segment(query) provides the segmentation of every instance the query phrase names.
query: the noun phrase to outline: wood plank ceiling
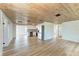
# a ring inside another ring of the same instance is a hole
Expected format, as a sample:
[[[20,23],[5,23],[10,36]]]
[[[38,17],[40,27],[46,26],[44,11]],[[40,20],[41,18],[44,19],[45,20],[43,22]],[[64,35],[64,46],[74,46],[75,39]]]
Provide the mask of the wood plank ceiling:
[[[38,24],[46,21],[49,22],[61,23],[62,22],[69,21],[78,20],[79,18],[79,4],[75,3],[69,4],[62,3],[64,4],[56,3],[58,4],[54,3],[34,3],[36,4],[32,3],[26,3],[22,4],[0,4],[0,9],[2,9],[5,14],[15,23],[20,24],[28,24],[37,25]],[[55,16],[58,15],[60,16]]]

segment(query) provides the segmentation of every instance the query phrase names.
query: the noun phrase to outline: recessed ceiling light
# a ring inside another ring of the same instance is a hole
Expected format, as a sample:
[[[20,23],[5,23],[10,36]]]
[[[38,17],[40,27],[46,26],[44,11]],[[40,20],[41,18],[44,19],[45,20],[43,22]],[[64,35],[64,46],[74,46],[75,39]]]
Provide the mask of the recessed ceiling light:
[[[60,14],[57,14],[55,15],[56,17],[61,16]]]
[[[41,19],[40,21],[42,21]]]

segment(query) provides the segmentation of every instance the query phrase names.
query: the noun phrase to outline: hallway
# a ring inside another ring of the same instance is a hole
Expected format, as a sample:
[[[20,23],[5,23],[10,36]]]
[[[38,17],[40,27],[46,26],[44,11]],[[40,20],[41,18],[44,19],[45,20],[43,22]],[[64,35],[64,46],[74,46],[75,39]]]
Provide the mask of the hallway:
[[[35,37],[23,38],[25,37],[20,37],[20,38],[18,41],[17,39],[12,41],[10,45],[6,48],[4,48],[4,50],[3,55],[6,56],[67,56],[71,55],[69,56],[77,55],[75,56],[79,55],[79,49],[78,51],[79,47],[79,43],[72,42],[63,40],[62,39],[58,39],[57,41],[50,39],[52,40],[42,41]]]
[[[7,4],[0,4],[0,8],[1,12],[0,10],[1,20],[0,18],[1,24],[0,23],[1,27],[1,38],[3,42],[1,42],[3,49],[3,55],[6,56],[74,56],[72,55],[76,56],[79,55],[79,4],[74,4],[76,3],[70,4],[72,3],[67,4],[63,3],[58,3],[52,4],[54,3],[49,3],[43,4],[45,3],[41,3],[35,4],[37,3],[31,4],[33,3],[26,4],[28,3],[18,4],[19,3],[15,4],[14,3],[10,4],[9,3]]]

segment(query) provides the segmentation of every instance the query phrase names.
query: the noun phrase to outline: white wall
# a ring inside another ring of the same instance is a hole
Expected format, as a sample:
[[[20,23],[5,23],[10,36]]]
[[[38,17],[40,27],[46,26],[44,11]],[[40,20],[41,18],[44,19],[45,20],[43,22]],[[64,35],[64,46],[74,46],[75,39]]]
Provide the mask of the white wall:
[[[8,45],[10,43],[13,38],[13,24],[8,18],[8,23],[9,21],[8,25],[9,29],[8,27],[8,36],[9,34],[8,41]]]
[[[52,23],[45,22],[44,26],[45,24],[45,39],[52,39],[54,35],[54,24]]]
[[[54,24],[53,23],[45,22],[36,26],[37,27],[39,31],[38,36],[39,39],[41,39],[41,34],[42,30],[41,32],[41,26],[44,25],[45,27],[44,40],[52,39],[54,35]]]
[[[3,22],[5,23],[3,27],[3,43],[6,43],[2,45],[5,47],[8,46],[8,45],[11,41],[13,38],[13,24],[11,20],[1,11],[3,13],[1,14]]]
[[[67,40],[79,42],[79,20],[74,21],[65,22],[60,26],[62,26],[62,30],[61,33],[64,40]]]
[[[0,11],[0,57],[2,55],[2,51],[3,45],[3,25],[2,24],[3,22],[1,14],[1,9]]]

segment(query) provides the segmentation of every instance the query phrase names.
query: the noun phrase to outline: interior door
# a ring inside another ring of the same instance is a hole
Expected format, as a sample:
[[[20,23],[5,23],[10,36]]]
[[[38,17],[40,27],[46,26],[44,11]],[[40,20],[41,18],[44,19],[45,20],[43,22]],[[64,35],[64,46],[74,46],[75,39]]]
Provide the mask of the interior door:
[[[30,37],[33,37],[33,32],[30,32]]]

